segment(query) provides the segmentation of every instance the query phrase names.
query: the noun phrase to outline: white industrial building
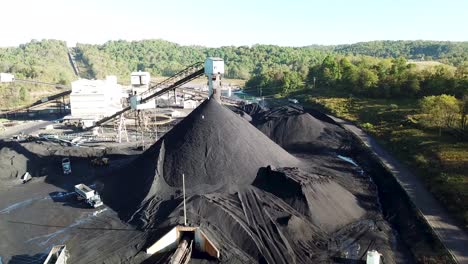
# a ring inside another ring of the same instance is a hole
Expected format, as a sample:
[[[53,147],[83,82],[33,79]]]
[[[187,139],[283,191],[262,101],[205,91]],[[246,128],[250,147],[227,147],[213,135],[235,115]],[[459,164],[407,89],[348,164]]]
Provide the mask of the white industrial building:
[[[194,109],[200,105],[200,102],[195,100],[190,100],[191,99],[187,100],[184,100],[183,103],[183,108],[186,109]]]
[[[13,74],[7,73],[0,73],[0,83],[5,83],[14,82],[15,80],[15,78]]]
[[[117,83],[117,78],[114,76],[107,76],[105,80],[93,80],[81,79],[71,83],[72,89],[70,96],[70,100],[71,118],[75,119],[77,118],[85,120],[97,120],[107,116],[109,116],[122,109],[122,98],[127,97],[122,91],[122,86]]]

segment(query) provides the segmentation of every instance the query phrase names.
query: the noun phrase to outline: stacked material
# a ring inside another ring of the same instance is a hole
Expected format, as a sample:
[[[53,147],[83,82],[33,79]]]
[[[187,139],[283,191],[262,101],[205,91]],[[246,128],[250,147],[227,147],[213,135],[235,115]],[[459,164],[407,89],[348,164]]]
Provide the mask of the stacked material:
[[[241,106],[236,111],[237,113],[248,114],[251,118],[251,122],[267,136],[285,149],[291,151],[309,151],[307,152],[329,150],[334,151],[346,146],[348,137],[343,129],[332,123],[326,122],[304,111],[303,107],[296,105],[287,105],[270,109],[262,108],[256,104]]]
[[[222,252],[221,263],[321,263],[329,261],[332,257],[347,254],[362,254],[366,248],[359,246],[351,250],[349,246],[371,235],[373,243],[383,249],[388,249],[387,237],[374,236],[375,225],[373,221],[363,223],[367,215],[360,202],[353,194],[327,176],[316,174],[299,169],[303,164],[267,137],[244,119],[213,100],[207,100],[125,169],[120,176],[110,178],[106,184],[106,200],[123,218],[147,231],[152,240],[147,242],[151,244],[173,226],[183,223],[182,210],[182,174],[185,174],[187,193],[187,217],[190,225],[199,226],[203,231]],[[168,258],[163,253],[160,258]],[[121,196],[114,193],[126,193]]]

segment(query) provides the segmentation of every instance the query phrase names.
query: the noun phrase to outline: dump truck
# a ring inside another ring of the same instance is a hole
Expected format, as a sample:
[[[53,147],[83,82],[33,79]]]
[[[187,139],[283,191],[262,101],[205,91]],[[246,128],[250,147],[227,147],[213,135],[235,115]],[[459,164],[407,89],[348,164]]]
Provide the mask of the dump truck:
[[[68,253],[65,245],[59,245],[52,247],[52,248],[50,252],[45,260],[43,264],[66,264],[68,257]]]
[[[63,172],[65,175],[70,174],[71,174],[71,166],[70,159],[68,158],[63,158],[62,161],[62,166]]]
[[[78,184],[76,185],[75,186],[75,191],[78,195],[79,199],[83,199],[92,207],[96,208],[103,205],[103,203],[98,193],[94,190],[84,184]]]

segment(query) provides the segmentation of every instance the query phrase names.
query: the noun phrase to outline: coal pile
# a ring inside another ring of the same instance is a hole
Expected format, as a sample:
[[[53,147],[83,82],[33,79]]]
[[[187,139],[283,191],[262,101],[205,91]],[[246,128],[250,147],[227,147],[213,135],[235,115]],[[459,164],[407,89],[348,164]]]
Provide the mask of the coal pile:
[[[304,111],[302,107],[298,105],[289,105],[268,109],[260,107],[257,103],[239,107],[236,111],[248,114],[251,118],[251,122],[268,137],[287,150],[294,151],[306,151],[310,152],[317,151],[334,151],[348,147],[349,137],[345,131],[335,124],[324,121]]]
[[[27,172],[33,175],[36,175],[40,173],[39,167],[41,167],[36,164],[39,162],[39,157],[32,153],[17,142],[0,141],[0,179],[5,180],[11,180],[18,179],[22,176]]]
[[[375,220],[367,219],[369,215],[358,197],[328,176],[307,171],[301,162],[270,139],[246,120],[213,100],[207,100],[127,167],[105,182],[104,201],[117,211],[122,218],[148,233],[147,247],[153,243],[172,227],[183,223],[182,210],[182,174],[185,174],[187,193],[187,216],[190,225],[199,226],[222,253],[220,263],[327,263],[334,257],[363,255],[370,244],[379,246],[389,261],[392,257],[388,237],[383,228],[377,229]],[[279,112],[254,111],[253,116],[265,118],[266,122],[286,119],[289,129],[274,129],[299,135],[301,128],[317,128],[316,121],[297,109],[288,108]],[[302,135],[304,140],[311,136],[313,142],[323,140],[327,125],[322,125],[319,133]],[[358,244],[368,239],[367,247]],[[161,254],[161,263],[169,256]],[[293,127],[293,120],[303,123]]]
[[[297,166],[299,161],[242,118],[213,100],[207,100],[196,109],[129,166],[117,183],[110,183],[111,189],[116,188],[126,192],[130,189],[131,198],[124,201],[111,199],[125,216],[130,213],[142,202],[153,201],[176,196],[180,192],[182,185],[182,174],[184,174],[188,191],[204,193],[219,190],[232,191],[243,185],[250,185],[256,177],[258,169],[269,165],[274,167]],[[127,177],[128,174],[134,175],[136,171],[140,172],[133,177]]]

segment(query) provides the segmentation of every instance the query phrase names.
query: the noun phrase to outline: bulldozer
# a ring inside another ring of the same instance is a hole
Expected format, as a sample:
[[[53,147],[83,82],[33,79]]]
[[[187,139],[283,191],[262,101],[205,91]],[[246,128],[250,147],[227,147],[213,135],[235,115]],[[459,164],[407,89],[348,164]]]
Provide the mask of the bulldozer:
[[[109,159],[104,157],[98,157],[96,158],[95,158],[91,160],[91,164],[94,166],[105,166],[109,165]]]

